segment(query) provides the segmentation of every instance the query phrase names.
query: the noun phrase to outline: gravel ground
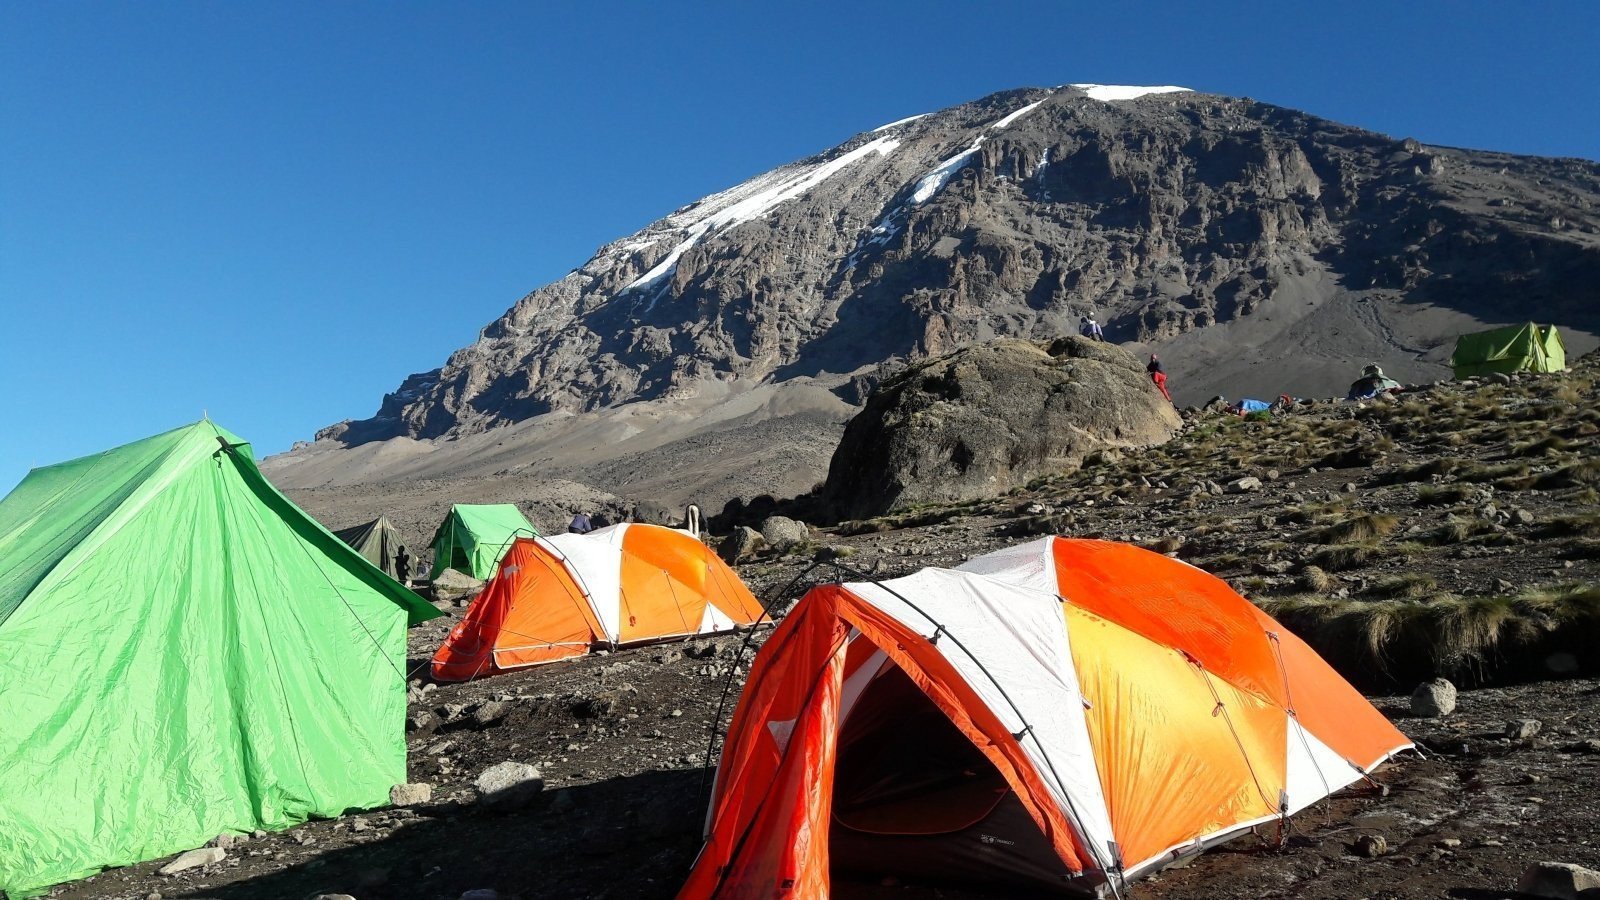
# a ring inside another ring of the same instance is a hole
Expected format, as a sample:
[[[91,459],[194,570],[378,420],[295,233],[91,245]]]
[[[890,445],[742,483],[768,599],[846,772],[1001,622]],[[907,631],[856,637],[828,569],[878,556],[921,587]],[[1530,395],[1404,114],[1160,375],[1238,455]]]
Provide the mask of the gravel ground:
[[[1405,602],[1441,603],[1518,594],[1557,582],[1600,583],[1592,464],[1597,417],[1593,381],[1546,380],[1443,389],[1417,396],[1418,409],[1329,407],[1267,423],[1203,418],[1172,444],[1130,460],[1110,459],[982,503],[934,508],[814,532],[810,547],[741,561],[740,572],[779,611],[811,582],[855,574],[884,578],[965,558],[1045,532],[1097,536],[1143,543],[1219,573],[1266,606],[1307,592],[1308,570],[1329,547],[1318,531],[1367,515],[1395,518],[1360,562],[1334,569],[1314,592],[1344,603],[1381,604],[1382,586],[1401,575],[1427,576],[1429,594]],[[456,898],[475,888],[530,898],[666,898],[680,886],[696,851],[705,808],[709,736],[724,689],[736,694],[753,652],[738,635],[615,652],[457,685],[412,684],[409,778],[432,785],[432,801],[415,807],[357,813],[239,842],[222,862],[169,877],[156,874],[164,860],[127,867],[55,889],[53,897],[311,898],[337,892],[363,900]],[[1402,701],[1380,695],[1374,702],[1427,751],[1395,760],[1376,775],[1389,790],[1352,789],[1299,816],[1282,847],[1268,835],[1244,837],[1139,884],[1133,896],[1168,898],[1461,898],[1506,898],[1525,865],[1545,858],[1600,867],[1600,663],[1585,625],[1582,643],[1569,649],[1579,678],[1553,681],[1545,660],[1479,655],[1465,671],[1483,688],[1463,691],[1458,712],[1440,721],[1410,718]],[[538,766],[547,788],[525,809],[491,813],[476,802],[475,780],[485,769],[507,760]],[[837,895],[852,898],[978,898],[982,889],[871,880],[836,884]],[[1437,663],[1410,658],[1347,673],[1379,694],[1408,690],[1419,679],[1406,668]],[[410,667],[420,674],[454,619],[445,617],[412,630]],[[1419,480],[1404,475],[1409,468],[1449,457],[1462,465]],[[1504,736],[1514,719],[1536,719],[1541,730],[1528,740]],[[1374,858],[1355,851],[1361,836],[1380,836],[1388,849]],[[1423,487],[1462,491],[1450,504],[1424,502]],[[1454,519],[1475,522],[1458,540],[1439,533]],[[1565,432],[1558,445],[1532,446],[1530,439]],[[1234,491],[1225,485],[1247,475],[1261,485]],[[1439,441],[1442,421],[1462,439]]]

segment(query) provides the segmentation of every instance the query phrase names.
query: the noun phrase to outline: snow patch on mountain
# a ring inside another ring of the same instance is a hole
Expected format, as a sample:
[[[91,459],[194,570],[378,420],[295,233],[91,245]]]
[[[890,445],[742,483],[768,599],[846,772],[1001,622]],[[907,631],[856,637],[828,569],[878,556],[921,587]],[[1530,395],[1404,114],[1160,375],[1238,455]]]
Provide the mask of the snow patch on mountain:
[[[923,113],[896,120],[873,129],[870,133],[876,133],[880,132],[927,117],[931,113]]]
[[[1154,86],[1108,85],[1085,83],[1075,83],[1068,86],[1081,90],[1092,99],[1103,101],[1129,100],[1152,94],[1183,92],[1191,92],[1192,89],[1176,86]]]
[[[673,272],[681,255],[709,234],[727,229],[760,218],[777,206],[802,195],[852,164],[874,153],[886,157],[902,144],[898,138],[882,137],[820,164],[781,168],[709,199],[669,218],[670,224],[684,229],[682,240],[657,264],[625,288],[624,292],[644,288],[662,280]]]
[[[1025,106],[1008,115],[991,125],[990,128],[998,130],[1003,129],[1044,102],[1040,100]]]
[[[956,172],[969,163],[980,148],[984,140],[984,136],[979,136],[970,148],[941,162],[937,167],[918,181],[911,195],[911,203],[916,206],[925,203],[945,187]]]
[[[1051,159],[1051,148],[1047,147],[1043,150],[1040,158],[1030,174],[1030,177],[1039,178],[1050,163]]]

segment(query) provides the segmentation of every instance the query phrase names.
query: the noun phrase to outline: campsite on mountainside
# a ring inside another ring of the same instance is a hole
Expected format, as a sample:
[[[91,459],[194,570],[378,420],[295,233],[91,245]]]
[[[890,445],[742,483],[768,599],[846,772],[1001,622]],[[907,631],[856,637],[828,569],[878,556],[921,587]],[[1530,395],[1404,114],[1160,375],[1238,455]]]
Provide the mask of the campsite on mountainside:
[[[1599,6],[1563,0],[1533,8],[1421,3],[1262,10],[1148,0],[1112,5],[903,1],[794,9],[756,4],[282,4],[219,7],[164,3],[0,6],[0,371],[11,385],[0,435],[0,900],[1600,900],[1600,131]]]
[[[435,655],[475,616],[520,623],[507,612],[549,578],[518,554],[489,583],[485,602],[506,578],[507,599],[485,608],[464,599],[435,601],[441,616],[411,628],[405,661],[408,765],[392,804],[370,800],[283,831],[257,829],[213,842],[218,860],[176,874],[159,874],[170,858],[121,867],[51,890],[53,897],[673,896],[698,852],[712,772],[705,765],[738,738],[736,708],[761,672],[759,650],[806,618],[800,597],[906,597],[921,629],[875,645],[941,647],[958,664],[984,635],[1044,635],[980,625],[963,613],[985,590],[996,615],[1024,604],[1037,578],[1055,572],[1064,580],[1038,594],[1037,616],[1088,604],[1069,632],[1086,708],[1126,716],[1101,690],[1157,677],[1153,697],[1186,706],[1201,717],[1166,734],[1173,747],[1145,760],[1182,760],[1198,750],[1201,722],[1219,728],[1213,784],[1232,766],[1262,806],[1261,821],[1200,856],[1171,859],[1127,885],[1138,897],[1257,897],[1291,884],[1298,895],[1333,899],[1384,885],[1385,897],[1497,896],[1545,856],[1598,864],[1589,798],[1600,788],[1600,692],[1593,637],[1600,632],[1600,531],[1596,531],[1595,435],[1600,435],[1600,356],[1590,354],[1565,372],[1503,374],[1408,388],[1364,403],[1322,400],[1269,414],[1188,410],[1173,439],[1135,452],[1099,449],[1081,464],[982,499],[928,504],[821,528],[770,515],[756,535],[733,532],[713,543],[766,603],[780,628],[709,626],[703,612],[689,638],[610,648],[549,664],[435,682]],[[977,783],[919,808],[917,794],[858,793],[880,777],[861,767],[907,748],[862,736],[841,738],[837,792],[854,820],[944,812],[933,857],[906,840],[866,851],[867,869],[898,859],[881,875],[858,875],[862,862],[836,864],[833,893],[842,897],[990,897],[1039,890],[995,874],[993,855],[972,857],[959,847],[971,835],[1033,829],[1022,806],[960,812]],[[1349,740],[1350,712],[1337,712],[1335,731],[1318,732],[1319,677],[1373,693],[1383,729],[1370,782],[1342,767],[1349,750],[1317,751],[1296,764],[1294,740],[1286,777],[1259,750],[1236,756],[1234,740],[1282,742],[1248,691],[1277,691],[1280,677],[1299,715],[1289,717],[1325,740]],[[887,716],[893,741],[916,741],[887,772],[910,787],[933,775],[928,765],[984,766],[984,757],[933,751],[951,711],[907,704],[913,682],[885,677],[912,665],[910,658],[871,663],[882,686],[847,721],[861,725]],[[511,541],[541,553],[563,607],[592,594],[607,564],[622,573],[622,615],[648,585],[627,586],[626,529]],[[1270,614],[1283,623],[1252,631],[1275,647],[1297,633],[1338,671],[1337,677],[1289,670],[1214,630],[1224,609]],[[1154,603],[1145,632],[1188,649],[1129,643],[1124,650],[1101,633],[1106,617]],[[1132,557],[1021,554],[1041,545],[1035,535],[1070,534],[1083,547],[1142,554],[1171,567],[1170,575]],[[1106,665],[1122,666],[1137,644],[1158,654],[1108,681],[1084,653],[1101,646]],[[243,445],[206,423],[201,460],[235,456]],[[1001,672],[1041,651],[972,650]],[[1166,847],[1133,837],[1124,811],[1110,822],[1122,847]],[[1451,679],[1448,697],[1405,698],[1438,676]],[[1119,798],[1164,778],[1136,765]],[[121,464],[131,451],[90,460],[164,481],[159,471]],[[1286,778],[1287,818],[1258,779]],[[1041,673],[996,675],[1014,691],[1050,680]],[[1156,790],[1157,820],[1173,828],[1173,793]],[[940,607],[938,583],[980,592]],[[843,685],[869,658],[841,651]],[[579,631],[608,647],[601,612]],[[701,560],[729,572],[710,546],[662,528],[705,551]],[[800,677],[813,663],[775,660],[776,670]],[[598,537],[610,564],[581,563]],[[1438,699],[1454,710],[1444,715],[1418,715]],[[1185,679],[1205,700],[1171,694]],[[117,511],[86,497],[86,506],[113,520]],[[1258,675],[1232,674],[1231,666],[1267,665]],[[512,777],[511,788],[491,789],[485,777]],[[1162,657],[1179,681],[1159,682]],[[373,668],[398,689],[397,671]],[[1183,616],[1159,605],[1190,603]]]

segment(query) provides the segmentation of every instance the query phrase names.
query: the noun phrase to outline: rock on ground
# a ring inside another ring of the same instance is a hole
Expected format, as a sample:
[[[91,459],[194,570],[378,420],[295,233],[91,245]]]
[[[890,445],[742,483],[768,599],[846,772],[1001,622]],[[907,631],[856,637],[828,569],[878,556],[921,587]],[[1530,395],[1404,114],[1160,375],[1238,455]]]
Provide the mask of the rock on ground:
[[[432,785],[427,783],[405,783],[392,786],[390,792],[390,804],[396,807],[408,807],[430,802],[432,797]]]
[[[761,523],[760,536],[775,550],[784,551],[803,545],[810,540],[809,528],[803,523],[784,516],[771,516]]]
[[[1457,703],[1457,689],[1450,681],[1440,678],[1419,685],[1411,696],[1411,710],[1414,715],[1429,718],[1447,716],[1455,710]]]
[[[434,599],[440,601],[458,602],[465,598],[473,597],[483,589],[485,583],[453,569],[446,569],[431,581]]]
[[[1246,476],[1234,480],[1228,483],[1227,487],[1228,493],[1244,493],[1261,489],[1263,482],[1259,478],[1252,476]]]
[[[1600,897],[1600,872],[1574,864],[1558,862],[1539,862],[1529,866],[1517,884],[1517,892],[1530,896],[1552,900],[1595,900]]]
[[[747,526],[738,526],[718,545],[718,554],[723,560],[731,565],[736,564],[752,556],[766,546],[766,541],[761,533]]]
[[[220,862],[227,857],[226,851],[218,847],[204,847],[182,853],[158,871],[163,875],[172,875],[195,868]]]
[[[479,795],[479,804],[488,809],[502,811],[519,809],[527,806],[545,787],[539,769],[525,763],[505,761],[490,767],[479,776],[475,783]]]
[[[1507,723],[1506,733],[1508,738],[1515,740],[1525,740],[1533,738],[1542,730],[1542,722],[1536,719],[1514,719]]]

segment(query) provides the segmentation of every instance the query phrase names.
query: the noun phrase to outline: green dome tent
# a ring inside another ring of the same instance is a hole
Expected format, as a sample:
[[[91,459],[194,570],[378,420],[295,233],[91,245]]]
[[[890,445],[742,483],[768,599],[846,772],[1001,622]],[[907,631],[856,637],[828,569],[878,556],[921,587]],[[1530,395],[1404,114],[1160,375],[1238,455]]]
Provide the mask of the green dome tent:
[[[403,544],[398,531],[386,517],[381,516],[372,521],[336,531],[334,535],[354,549],[363,557],[392,577],[397,577],[396,560],[399,549]]]
[[[1536,372],[1556,372],[1566,367],[1564,342],[1555,326],[1540,326],[1532,322],[1459,336],[1451,361],[1456,379],[1491,373]]]
[[[432,543],[434,555],[431,576],[437,578],[447,567],[484,581],[493,574],[500,558],[518,534],[538,538],[538,533],[518,509],[512,504],[455,505],[436,531]]]
[[[308,818],[386,804],[389,787],[405,780],[406,628],[439,613],[356,554],[284,497],[257,471],[249,446],[207,420],[92,456],[32,471],[0,504],[0,729],[0,889],[19,897],[57,882],[199,846],[220,833],[284,829]]]

